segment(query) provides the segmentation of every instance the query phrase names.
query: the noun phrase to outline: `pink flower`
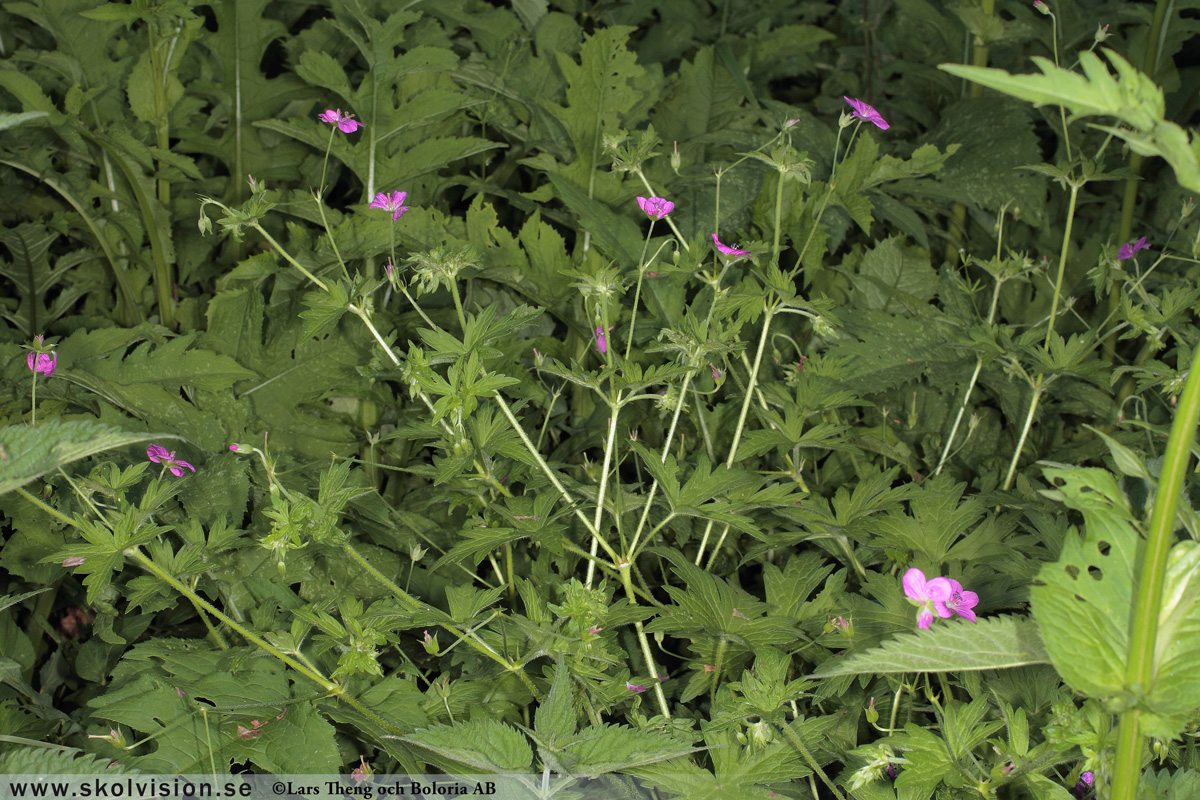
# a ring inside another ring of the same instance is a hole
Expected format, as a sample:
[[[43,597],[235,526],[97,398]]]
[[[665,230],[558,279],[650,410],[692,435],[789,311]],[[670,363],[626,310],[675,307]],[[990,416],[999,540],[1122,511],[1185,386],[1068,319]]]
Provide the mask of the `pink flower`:
[[[639,196],[636,199],[642,211],[652,220],[659,220],[670,214],[673,210],[675,206],[673,202],[657,197],[653,197],[647,198]]]
[[[905,593],[912,603],[920,609],[918,613],[918,627],[922,629],[930,629],[935,609],[940,618],[947,618],[953,615],[951,610],[946,605],[953,593],[953,586],[947,578],[936,577],[927,581],[923,572],[915,568],[911,568],[905,574],[902,581]]]
[[[975,592],[964,591],[960,583],[953,579],[947,579],[951,587],[951,597],[940,605],[957,615],[972,622],[976,621],[976,615],[972,609],[978,604],[979,597]],[[935,601],[935,606],[939,605]]]
[[[712,233],[712,239],[719,251],[724,254],[735,258],[749,255],[749,251],[736,248],[725,245],[719,241],[717,233]]]
[[[627,681],[626,686],[627,690],[634,692],[640,693],[645,692],[647,686],[643,685],[636,685],[631,683]]]
[[[1033,4],[1034,8],[1045,16],[1051,13],[1047,5],[1041,0],[1036,0]]]
[[[82,565],[86,561],[86,557],[72,556],[63,560],[62,565],[64,567],[71,568]]]
[[[891,126],[874,107],[859,99],[854,99],[844,96],[844,100],[853,108],[853,116],[861,120],[873,123],[881,129],[886,130]]]
[[[352,133],[357,131],[361,124],[358,120],[353,119],[353,114],[347,113],[343,115],[340,108],[335,110],[327,110],[318,116],[320,120],[328,123],[335,124],[343,133]]]
[[[407,195],[407,192],[397,191],[390,194],[384,193],[377,193],[369,208],[378,208],[393,212],[393,221],[398,220],[409,208],[403,205]]]
[[[27,364],[30,370],[35,372],[44,374],[47,378],[51,376],[56,369],[57,361],[57,353],[34,353],[32,352],[27,355]]]
[[[596,344],[594,348],[597,351],[603,354],[607,353],[608,346],[606,339],[606,335],[602,327],[597,327],[595,330]],[[611,333],[611,326],[609,330]]]
[[[149,460],[156,463],[160,463],[174,475],[179,478],[183,473],[183,468],[187,468],[194,473],[196,470],[190,463],[175,458],[175,451],[168,451],[163,447],[156,445],[151,445],[147,450],[147,456]]]
[[[1123,260],[1131,258],[1139,251],[1143,249],[1147,249],[1151,246],[1146,240],[1145,235],[1135,242],[1122,244],[1118,252],[1117,260]]]

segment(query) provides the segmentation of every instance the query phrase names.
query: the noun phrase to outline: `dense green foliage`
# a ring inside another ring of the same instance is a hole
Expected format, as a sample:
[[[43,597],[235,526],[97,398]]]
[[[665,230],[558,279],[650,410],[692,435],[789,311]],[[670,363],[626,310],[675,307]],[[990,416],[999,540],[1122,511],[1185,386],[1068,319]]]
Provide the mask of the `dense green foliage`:
[[[1068,798],[1086,771],[1102,798],[1148,755],[1139,797],[1178,797],[1200,782],[1200,517],[1200,481],[1188,473],[1173,509],[1155,491],[1181,473],[1195,419],[1185,387],[1200,336],[1200,143],[1186,129],[1197,113],[1196,3],[814,2],[783,0],[423,0],[209,0],[37,0],[0,3],[0,772],[72,771],[62,746],[144,772],[412,772],[623,774],[684,798]],[[913,568],[979,595],[973,613],[940,613],[924,631],[901,579]],[[1163,543],[1160,571],[1141,571],[1145,540]],[[1176,413],[1185,425],[1176,456],[1163,455]],[[643,213],[637,197],[671,200],[666,217]],[[847,100],[862,98],[887,119],[879,126]],[[149,443],[173,452],[148,462]]]

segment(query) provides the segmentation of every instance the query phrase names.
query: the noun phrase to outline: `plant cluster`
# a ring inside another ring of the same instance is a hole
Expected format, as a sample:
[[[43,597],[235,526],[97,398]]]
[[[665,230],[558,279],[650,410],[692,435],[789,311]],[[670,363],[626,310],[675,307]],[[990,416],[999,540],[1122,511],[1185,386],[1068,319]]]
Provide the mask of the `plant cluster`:
[[[1198,67],[1186,56],[1200,25],[1168,3],[990,1],[835,4],[732,0],[438,2],[211,0],[31,0],[0,5],[0,653],[0,772],[208,772],[520,774],[536,797],[567,796],[571,778],[615,777],[633,791],[692,798],[1176,798],[1200,794],[1200,482],[1188,468],[1200,406],[1199,140],[1187,130]]]

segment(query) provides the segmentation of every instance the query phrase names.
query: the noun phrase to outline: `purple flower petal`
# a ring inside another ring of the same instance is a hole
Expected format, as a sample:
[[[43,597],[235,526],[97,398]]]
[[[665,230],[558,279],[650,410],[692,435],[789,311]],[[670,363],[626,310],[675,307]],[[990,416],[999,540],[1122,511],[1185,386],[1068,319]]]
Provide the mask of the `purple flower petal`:
[[[735,258],[749,255],[749,251],[728,246],[720,242],[717,233],[711,234],[713,241],[720,252]]]
[[[159,463],[170,457],[171,453],[161,446],[156,445],[152,445],[147,448],[147,456],[150,461],[157,463]]]
[[[865,102],[854,97],[854,99],[844,96],[844,100],[852,107],[854,116],[861,120],[873,123],[881,129],[886,130],[891,126],[877,110]]]
[[[27,355],[27,364],[29,369],[34,372],[43,374],[47,377],[51,377],[56,368],[58,358],[56,353],[34,353],[32,352]]]
[[[390,194],[384,193],[377,193],[369,207],[381,209],[393,212],[393,221],[398,220],[409,208],[403,205],[407,195],[406,191],[395,191]]]
[[[672,212],[675,206],[673,202],[664,199],[659,197],[653,197],[647,198],[639,196],[636,199],[641,209],[650,219],[657,220],[664,218]]]
[[[324,122],[334,124],[344,133],[353,133],[362,125],[358,121],[353,119],[353,114],[348,113],[343,114],[340,109],[328,109],[317,117]]]
[[[1146,240],[1147,237],[1143,236],[1140,239],[1133,243],[1122,244],[1119,249],[1117,259],[1124,260],[1131,258],[1139,251],[1143,249],[1147,249],[1151,246]]]

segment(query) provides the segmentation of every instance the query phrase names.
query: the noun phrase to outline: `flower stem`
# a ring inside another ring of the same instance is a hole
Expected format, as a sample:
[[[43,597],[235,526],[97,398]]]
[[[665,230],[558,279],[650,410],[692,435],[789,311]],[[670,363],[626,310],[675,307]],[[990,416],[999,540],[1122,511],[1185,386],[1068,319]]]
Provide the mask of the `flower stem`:
[[[1013,455],[1003,486],[1003,490],[1007,491],[1011,485],[1019,459],[1031,427],[1035,412],[1039,402],[1041,394],[1044,390],[1043,375],[1039,375],[1033,386],[1033,395],[1024,425]]]
[[[257,221],[249,224],[256,230],[291,264],[322,290],[328,291],[328,286],[320,279],[311,273],[285,250]]]
[[[1058,305],[1060,300],[1066,262],[1070,245],[1070,239],[1080,183],[1071,182],[1071,191],[1062,245],[1060,253],[1060,259],[1044,347],[1048,353],[1055,325]]]
[[[671,718],[659,677],[642,621],[635,621],[635,630],[650,679],[654,681],[654,689],[660,712],[667,720]],[[636,605],[637,601],[631,578],[631,563],[622,560],[619,565],[619,571],[620,577],[630,603]]]
[[[164,570],[135,546],[122,551],[125,556],[134,560],[145,570],[171,586],[198,608],[202,608],[214,617],[235,630],[246,639],[322,687],[326,691],[336,694],[341,694],[343,687],[327,678],[315,669],[292,658],[226,615],[188,587]]]
[[[837,800],[844,800],[842,793],[824,772],[810,751],[790,725],[786,721],[775,724],[783,732],[800,753],[811,769],[830,790]]]
[[[1198,348],[1178,404],[1164,456],[1139,577],[1127,659],[1125,685],[1129,691],[1147,694],[1152,690],[1158,666],[1155,656],[1157,632],[1169,552],[1172,545],[1178,507],[1200,411],[1200,350]],[[1122,712],[1119,727],[1111,797],[1115,800],[1131,800],[1136,797],[1142,746],[1140,731],[1140,712],[1135,706]]]
[[[752,401],[766,343],[769,337],[769,330],[776,311],[775,306],[768,306],[765,312],[762,330],[753,366],[751,370],[745,394],[726,463],[726,468],[731,468],[735,461],[737,451],[744,428],[749,406]],[[711,530],[711,520],[703,537],[694,563],[698,566],[701,564]],[[714,550],[719,550],[728,532],[729,525],[726,525]]]

